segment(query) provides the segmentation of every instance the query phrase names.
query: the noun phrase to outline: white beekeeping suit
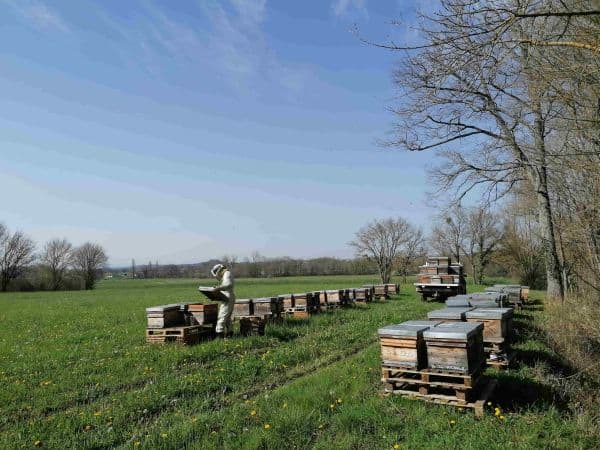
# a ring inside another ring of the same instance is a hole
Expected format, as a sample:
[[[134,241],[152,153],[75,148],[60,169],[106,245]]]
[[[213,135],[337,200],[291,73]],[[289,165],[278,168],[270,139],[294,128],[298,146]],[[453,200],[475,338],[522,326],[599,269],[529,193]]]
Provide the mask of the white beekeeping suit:
[[[230,270],[221,264],[216,264],[211,271],[211,274],[217,278],[221,283],[214,289],[221,291],[224,296],[227,300],[220,303],[217,323],[216,328],[216,333],[219,335],[227,336],[232,333],[232,322],[231,318],[233,311],[235,301],[234,286],[234,277]]]

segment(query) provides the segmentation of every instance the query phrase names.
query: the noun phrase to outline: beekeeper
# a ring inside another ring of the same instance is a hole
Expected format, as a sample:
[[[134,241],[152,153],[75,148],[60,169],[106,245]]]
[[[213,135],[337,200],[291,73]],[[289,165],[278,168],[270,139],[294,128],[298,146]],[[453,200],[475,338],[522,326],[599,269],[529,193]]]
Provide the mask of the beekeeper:
[[[227,337],[232,335],[233,331],[231,318],[232,316],[235,300],[234,287],[234,277],[230,270],[222,264],[216,264],[211,271],[211,275],[215,277],[221,283],[214,289],[222,292],[225,299],[220,303],[216,328],[217,337]]]

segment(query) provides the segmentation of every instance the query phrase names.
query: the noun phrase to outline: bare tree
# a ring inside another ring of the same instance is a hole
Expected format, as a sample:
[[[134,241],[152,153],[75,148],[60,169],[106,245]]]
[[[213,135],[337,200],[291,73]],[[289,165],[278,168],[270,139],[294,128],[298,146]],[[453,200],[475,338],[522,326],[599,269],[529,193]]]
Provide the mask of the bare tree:
[[[101,270],[106,263],[108,259],[103,248],[99,245],[91,242],[87,242],[74,250],[73,255],[73,264],[84,280],[85,289],[93,289],[96,281],[99,277]]]
[[[429,242],[431,247],[440,255],[450,254],[457,263],[461,263],[461,256],[464,252],[467,229],[467,217],[462,207],[456,207],[448,210],[437,218],[431,232]]]
[[[20,231],[16,231],[12,235],[3,224],[0,224],[0,290],[4,292],[7,291],[10,281],[18,277],[24,268],[33,262],[35,258],[34,254],[35,246],[34,241]]]
[[[425,248],[425,237],[422,228],[419,228],[411,226],[407,234],[406,239],[401,248],[398,259],[398,271],[402,274],[404,283],[406,283],[409,271],[417,259],[421,257],[426,253]]]
[[[55,238],[45,244],[41,258],[42,264],[46,266],[50,276],[52,290],[58,290],[61,286],[66,272],[72,260],[72,244],[65,239]]]
[[[354,240],[349,243],[355,250],[357,256],[365,258],[376,263],[383,283],[389,283],[394,267],[395,263],[397,263],[401,248],[401,246],[409,240],[412,226],[404,218],[389,218],[374,221],[361,228],[356,234]]]
[[[466,249],[469,257],[473,272],[473,279],[475,284],[483,284],[485,270],[491,261],[493,252],[497,247],[502,237],[501,224],[500,218],[486,207],[478,207],[470,210],[467,215]]]
[[[583,123],[577,117],[594,117],[591,111],[597,107],[597,97],[587,100],[563,72],[565,54],[556,48],[568,47],[569,62],[584,59],[586,63],[572,66],[587,74],[598,73],[598,60],[589,60],[589,49],[576,44],[584,39],[596,40],[589,45],[597,47],[598,25],[590,17],[598,17],[597,8],[566,8],[562,6],[576,3],[585,7],[593,2],[521,0],[498,0],[492,5],[471,0],[441,0],[441,10],[432,16],[422,15],[420,32],[424,40],[423,45],[411,48],[390,45],[386,47],[407,52],[395,75],[400,94],[398,103],[394,110],[399,120],[396,130],[396,138],[389,144],[416,151],[438,148],[446,161],[433,172],[441,191],[446,192],[453,188],[458,201],[470,192],[483,190],[488,201],[497,200],[525,181],[535,198],[545,258],[548,296],[552,298],[564,298],[562,267],[556,236],[554,207],[550,180],[557,156],[550,151],[549,142],[557,130],[569,123]],[[577,30],[594,30],[587,38]],[[591,14],[577,14],[585,10]]]

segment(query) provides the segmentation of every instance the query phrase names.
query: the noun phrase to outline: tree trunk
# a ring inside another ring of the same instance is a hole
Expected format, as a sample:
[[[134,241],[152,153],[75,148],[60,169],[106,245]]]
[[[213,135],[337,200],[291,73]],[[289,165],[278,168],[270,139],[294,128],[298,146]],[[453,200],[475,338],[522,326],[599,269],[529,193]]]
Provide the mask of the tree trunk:
[[[547,297],[550,299],[557,299],[564,300],[564,288],[562,280],[562,275],[561,264],[558,255],[557,246],[552,218],[552,210],[547,189],[546,168],[539,168],[539,177],[536,184],[537,188],[536,190],[539,222],[542,236],[541,236],[546,265],[547,287]]]

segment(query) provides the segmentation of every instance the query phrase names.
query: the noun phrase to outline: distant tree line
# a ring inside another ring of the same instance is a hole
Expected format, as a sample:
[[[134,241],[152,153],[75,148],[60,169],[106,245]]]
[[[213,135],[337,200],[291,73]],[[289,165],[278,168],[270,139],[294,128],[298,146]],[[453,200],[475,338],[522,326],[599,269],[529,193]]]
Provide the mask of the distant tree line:
[[[250,257],[240,258],[231,255],[227,255],[220,258],[194,264],[165,264],[161,265],[157,262],[144,265],[136,265],[135,275],[132,276],[131,268],[125,269],[121,268],[107,269],[107,273],[125,278],[201,278],[210,276],[210,270],[216,263],[220,262],[232,269],[237,277],[246,278],[266,278],[296,276],[341,275],[351,275],[374,274],[377,270],[375,265],[363,258],[347,259],[324,257],[309,259],[292,258],[287,256],[270,258],[255,252]]]
[[[68,240],[56,238],[49,241],[36,253],[36,242],[21,231],[11,232],[4,224],[0,223],[0,291],[22,291],[72,289],[93,289],[96,281],[102,276],[102,270],[108,259],[104,250],[100,245],[90,242],[74,247]]]

